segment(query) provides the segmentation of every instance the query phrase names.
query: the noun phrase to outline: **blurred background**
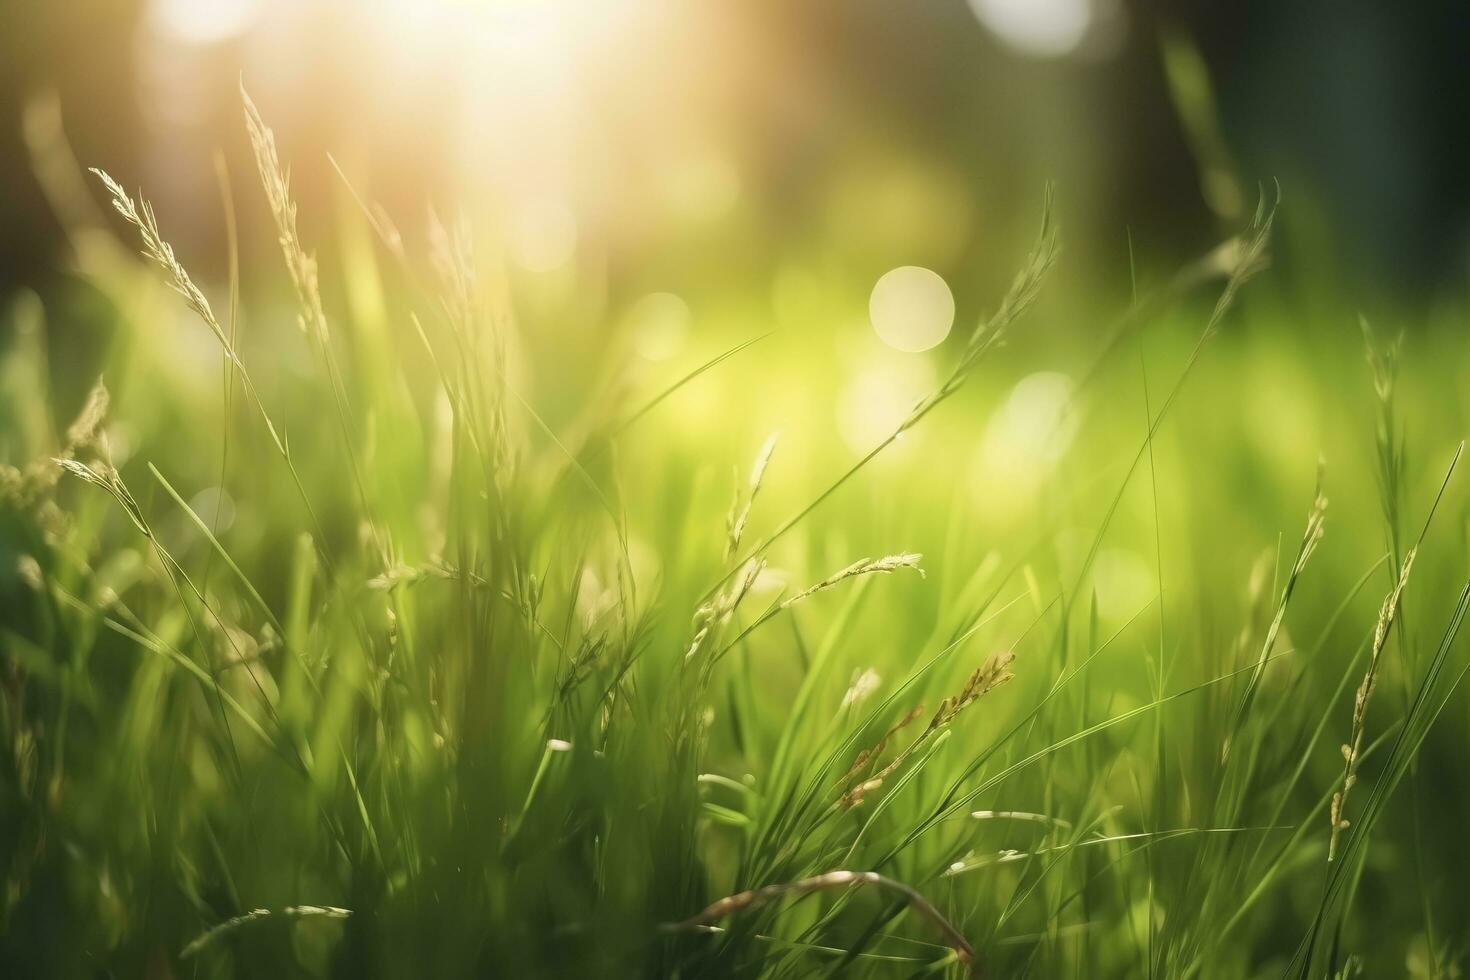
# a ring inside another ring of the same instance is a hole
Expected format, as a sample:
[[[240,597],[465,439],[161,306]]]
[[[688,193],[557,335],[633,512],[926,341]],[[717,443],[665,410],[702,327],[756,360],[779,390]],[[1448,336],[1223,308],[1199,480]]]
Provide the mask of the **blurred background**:
[[[805,3],[523,0],[81,0],[64,4],[4,0],[0,73],[0,351],[26,348],[25,324],[45,322],[50,411],[70,419],[108,360],[134,349],[145,374],[203,404],[219,353],[177,305],[136,305],[97,276],[98,241],[116,255],[118,224],[82,167],[100,166],[153,201],[165,234],[217,307],[226,302],[232,221],[237,221],[246,359],[305,367],[292,301],[244,129],[239,86],[249,89],[289,163],[306,245],[321,254],[330,315],[385,323],[402,358],[415,359],[404,281],[379,275],[363,207],[389,216],[421,269],[434,222],[465,219],[513,291],[524,388],[553,426],[573,426],[594,392],[651,394],[733,344],[766,336],[759,350],[688,390],[658,440],[703,454],[712,424],[733,435],[736,459],[778,428],[815,473],[872,448],[937,381],[952,352],[1002,291],[1033,235],[1045,186],[1054,185],[1064,250],[1058,277],[1009,362],[953,432],[968,447],[977,413],[1003,429],[1013,397],[1012,437],[981,438],[985,481],[1021,497],[1027,484],[996,461],[1038,440],[1090,370],[1119,311],[1243,227],[1262,198],[1282,200],[1269,275],[1249,290],[1250,313],[1234,329],[1256,445],[1305,483],[1333,427],[1291,384],[1365,391],[1357,319],[1364,312],[1388,335],[1409,331],[1428,360],[1456,330],[1470,267],[1469,152],[1461,108],[1470,91],[1470,10],[1452,0],[1425,0],[1409,16],[1372,3],[1151,4],[1126,0],[810,0]],[[1197,327],[1194,307],[1146,353],[1172,372]],[[12,412],[25,413],[30,384],[5,384]],[[1452,393],[1466,376],[1443,356],[1435,365]],[[1123,357],[1118,381],[1135,391],[1137,366]],[[1097,422],[1103,432],[1132,431],[1132,416]],[[5,436],[0,449],[19,459],[33,451]]]
[[[133,297],[136,267],[110,285],[98,260],[134,250],[83,167],[100,166],[154,202],[165,235],[219,309],[227,303],[231,220],[238,222],[242,350],[281,391],[311,370],[243,123],[240,84],[250,91],[289,165],[306,246],[320,254],[329,316],[355,322],[345,341],[363,358],[370,348],[355,331],[380,320],[407,371],[429,372],[407,323],[415,287],[381,267],[362,208],[389,216],[421,271],[435,221],[468,221],[482,256],[505,274],[519,323],[520,384],[554,428],[575,430],[606,396],[645,398],[732,345],[763,337],[760,347],[689,388],[657,432],[650,466],[678,451],[743,459],[775,428],[807,481],[872,449],[935,384],[972,325],[996,301],[1033,236],[1045,187],[1053,184],[1064,249],[1059,272],[995,378],[980,384],[963,416],[911,437],[893,472],[937,449],[973,457],[988,526],[1013,527],[1073,433],[1036,458],[1058,415],[1110,349],[1109,332],[1121,310],[1243,227],[1262,198],[1281,200],[1269,274],[1250,288],[1227,351],[1214,356],[1222,392],[1249,392],[1233,422],[1279,474],[1282,515],[1295,515],[1319,451],[1358,456],[1361,440],[1335,430],[1323,387],[1354,403],[1367,389],[1357,315],[1416,338],[1420,382],[1443,378],[1442,410],[1458,405],[1467,375],[1449,351],[1470,272],[1469,152],[1461,108],[1470,91],[1470,10],[1452,0],[1425,0],[1409,15],[1372,3],[1153,4],[1124,0],[822,0],[734,3],[538,0],[0,0],[0,351],[27,352],[44,323],[45,385],[15,375],[0,387],[14,420],[42,408],[71,419],[104,366],[125,362],[198,408],[218,401],[215,343],[178,304]],[[1093,432],[1132,441],[1139,365],[1127,355],[1109,362],[1127,403],[1100,396]],[[1172,375],[1196,332],[1204,293],[1138,353]],[[113,367],[108,384],[149,454],[175,451],[150,437],[154,399],[128,402],[124,371]],[[0,440],[4,458],[27,459],[38,450],[13,427]],[[708,435],[718,428],[728,444],[712,455]]]
[[[212,155],[221,148],[234,174],[248,174],[237,86],[242,77],[291,157],[308,227],[342,201],[329,152],[363,192],[411,225],[431,201],[497,222],[515,266],[544,277],[576,264],[583,288],[593,270],[617,307],[646,292],[696,293],[712,284],[766,297],[772,312],[799,290],[802,262],[833,263],[873,282],[888,269],[912,265],[935,271],[959,297],[991,289],[1048,180],[1056,181],[1067,228],[1068,261],[1085,288],[1127,295],[1130,236],[1138,269],[1205,249],[1254,206],[1262,181],[1279,180],[1288,207],[1278,265],[1301,290],[1329,277],[1345,304],[1420,313],[1447,289],[1462,290],[1470,264],[1470,206],[1463,177],[1470,160],[1462,107],[1470,91],[1470,10],[1454,0],[1426,0],[1407,11],[1369,2],[1154,3],[1135,0],[817,0],[736,4],[536,0],[2,0],[0,29],[0,297],[24,287],[48,294],[64,261],[62,227],[32,164],[35,144],[60,125],[81,164],[105,167],[130,187],[146,186],[198,276],[221,276],[225,257]]]
[[[1345,0],[1242,0],[1229,4],[1080,0],[0,0],[0,465],[46,475],[101,374],[111,395],[104,446],[185,565],[213,562],[196,531],[153,484],[163,473],[260,582],[270,607],[283,607],[306,517],[209,332],[166,287],[83,168],[101,167],[154,204],[162,231],[231,331],[318,504],[326,552],[371,555],[345,465],[360,452],[373,496],[409,566],[443,557],[453,412],[411,318],[440,308],[430,260],[437,218],[474,229],[476,269],[508,293],[519,329],[484,331],[514,348],[494,365],[529,412],[512,414],[537,466],[529,495],[600,528],[606,502],[561,477],[569,455],[618,501],[632,576],[669,609],[665,650],[684,649],[731,496],[770,433],[782,433],[751,536],[822,494],[940,385],[1034,241],[1046,186],[1053,185],[1063,253],[1035,308],[950,403],[910,431],[773,551],[767,591],[815,580],[863,555],[923,552],[929,591],[893,592],[846,658],[898,678],[973,580],[1021,569],[1031,599],[1093,579],[1093,618],[1111,631],[1158,597],[1183,666],[1170,685],[1220,674],[1312,504],[1320,452],[1329,462],[1332,530],[1293,611],[1312,636],[1384,550],[1374,435],[1404,429],[1400,529],[1418,530],[1470,421],[1465,301],[1470,270],[1469,6],[1459,0],[1393,5]],[[322,297],[351,412],[336,432],[245,133],[242,82],[274,131],[300,208],[300,238],[320,259]],[[1124,330],[1122,311],[1247,226],[1260,201],[1280,198],[1269,271],[1251,282],[1196,369],[1193,351],[1229,263],[1214,262],[1209,284]],[[1470,553],[1470,501],[1460,480],[1446,492],[1431,545],[1415,567],[1415,623],[1444,623]],[[1437,779],[1417,828],[1431,842],[1452,936],[1464,935],[1466,782]],[[6,630],[41,636],[16,610],[39,609],[23,571],[52,550],[44,524],[0,513],[0,603]],[[1316,899],[1316,872],[1260,910],[1261,933],[1239,956],[1289,952]],[[1108,713],[1148,701],[1154,682],[1144,644],[1122,651],[1084,709]],[[99,493],[67,483],[85,501],[71,541],[138,560],[134,530]],[[1419,936],[1418,912],[1386,874],[1363,889],[1363,932]],[[1375,406],[1358,313],[1387,337],[1404,334],[1402,390]],[[756,718],[781,718],[802,669],[792,657],[761,664]],[[1351,651],[1333,646],[1299,699],[1348,720],[1336,672]],[[1430,772],[1456,772],[1470,716],[1426,746]],[[110,762],[112,697],[100,697],[95,739],[76,738],[75,757]],[[645,417],[634,410],[745,342],[752,342]],[[1334,785],[1342,761],[1324,742],[1302,794]],[[75,946],[60,924],[111,920],[39,905],[63,949]],[[743,735],[719,729],[714,757],[738,774]],[[114,809],[101,794],[76,812],[100,815],[95,839],[110,843]],[[402,235],[405,262],[373,241],[385,214]],[[1352,623],[1368,630],[1386,573],[1378,573]],[[1212,747],[1187,779],[1208,786],[1219,770]],[[343,573],[364,581],[387,571],[370,560]],[[225,918],[221,902],[173,927]],[[555,529],[581,546],[581,523]]]

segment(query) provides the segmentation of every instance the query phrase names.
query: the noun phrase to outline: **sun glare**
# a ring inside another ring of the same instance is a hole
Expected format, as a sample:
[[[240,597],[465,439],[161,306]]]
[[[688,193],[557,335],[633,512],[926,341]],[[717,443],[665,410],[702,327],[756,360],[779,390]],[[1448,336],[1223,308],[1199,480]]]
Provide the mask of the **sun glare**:
[[[203,45],[224,41],[241,34],[248,30],[259,15],[261,5],[259,0],[151,0],[149,7],[149,20],[154,29],[171,40],[186,44]]]

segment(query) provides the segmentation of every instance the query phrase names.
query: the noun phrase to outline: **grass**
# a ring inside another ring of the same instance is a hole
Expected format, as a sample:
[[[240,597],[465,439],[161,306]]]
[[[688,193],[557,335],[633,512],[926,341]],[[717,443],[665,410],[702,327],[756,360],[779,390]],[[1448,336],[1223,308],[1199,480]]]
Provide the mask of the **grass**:
[[[663,376],[625,384],[609,343],[582,354],[572,327],[543,319],[462,224],[427,223],[422,251],[352,188],[330,258],[320,263],[302,230],[274,136],[246,98],[248,131],[289,300],[233,236],[248,183],[221,178],[232,262],[220,315],[148,201],[99,171],[97,188],[123,221],[75,218],[78,269],[125,323],[90,394],[72,404],[50,392],[46,324],[33,305],[18,304],[5,362],[0,481],[0,973],[16,976],[1253,976],[1456,975],[1466,933],[1463,743],[1461,624],[1470,600],[1458,450],[1464,415],[1433,338],[1388,346],[1341,331],[1309,350],[1281,332],[1280,296],[1248,302],[1269,256],[1275,211],[1267,202],[1237,236],[1059,349],[1037,317],[1065,269],[1049,193],[1034,244],[991,313],[943,348],[935,387],[853,461],[812,407],[838,380],[802,335],[732,336]],[[1081,378],[1066,404],[1006,442],[1002,394],[1039,367]]]

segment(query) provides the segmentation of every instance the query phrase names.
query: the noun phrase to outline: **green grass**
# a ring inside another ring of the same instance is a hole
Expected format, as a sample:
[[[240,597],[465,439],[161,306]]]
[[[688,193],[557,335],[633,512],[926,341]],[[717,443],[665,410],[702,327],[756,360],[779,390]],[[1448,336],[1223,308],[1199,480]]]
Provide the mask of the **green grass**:
[[[247,108],[266,199],[248,182],[223,180],[232,274],[211,301],[149,207],[109,177],[95,187],[127,220],[73,228],[78,269],[121,323],[90,399],[48,388],[67,358],[34,300],[17,303],[2,378],[0,497],[0,973],[9,976],[1160,976],[1453,975],[1468,933],[1465,753],[1466,496],[1454,467],[1463,426],[1462,340],[1430,331],[1394,347],[1347,324],[1293,324],[1265,269],[1275,213],[1267,202],[1238,237],[1111,315],[1068,301],[1051,200],[1009,290],[933,355],[934,386],[866,455],[836,441],[829,411],[843,372],[825,362],[845,335],[825,321],[764,335],[738,301],[687,362],[633,374],[605,307],[574,289],[554,316],[457,225],[430,225],[418,249],[373,210],[347,208],[319,267],[268,128]],[[285,277],[235,245],[235,198],[272,219]],[[1046,369],[1078,381],[1063,411],[1026,417],[1017,382]],[[1086,310],[1085,328],[1060,334],[1048,322]]]

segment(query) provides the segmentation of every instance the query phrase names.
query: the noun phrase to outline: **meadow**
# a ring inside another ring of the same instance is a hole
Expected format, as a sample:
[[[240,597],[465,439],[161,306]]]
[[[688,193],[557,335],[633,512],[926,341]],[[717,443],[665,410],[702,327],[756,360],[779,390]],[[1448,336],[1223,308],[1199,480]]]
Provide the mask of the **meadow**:
[[[1133,272],[1125,303],[1107,308],[1068,282],[1065,206],[1038,194],[1032,246],[977,274],[985,296],[936,350],[899,361],[913,396],[890,406],[843,387],[848,315],[819,280],[789,294],[781,315],[732,304],[676,358],[648,363],[633,352],[650,339],[593,303],[551,317],[463,222],[390,216],[342,176],[336,226],[298,224],[285,149],[246,100],[257,174],[221,174],[220,228],[233,244],[237,208],[270,215],[275,255],[232,253],[229,277],[206,284],[141,191],[53,156],[53,186],[69,188],[74,269],[122,324],[111,338],[83,338],[29,297],[14,302],[0,374],[0,974],[18,977],[813,977],[1453,977],[1467,948],[1466,735],[1467,494],[1458,463],[1466,416],[1463,333],[1452,312],[1406,334],[1347,315],[1307,324],[1272,276],[1275,221],[1293,205],[1273,188],[1218,247],[1158,275]],[[61,387],[59,361],[94,367]]]

